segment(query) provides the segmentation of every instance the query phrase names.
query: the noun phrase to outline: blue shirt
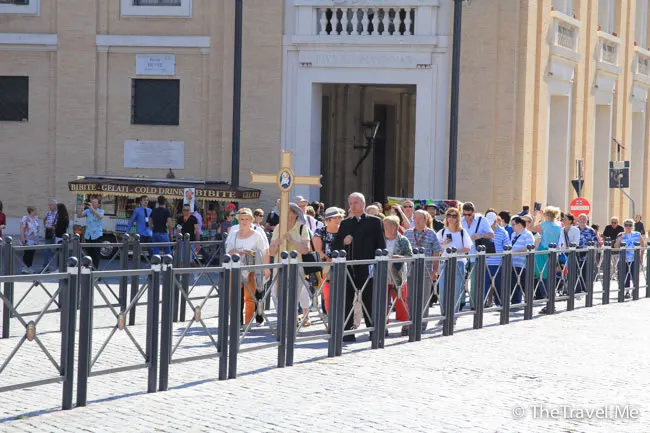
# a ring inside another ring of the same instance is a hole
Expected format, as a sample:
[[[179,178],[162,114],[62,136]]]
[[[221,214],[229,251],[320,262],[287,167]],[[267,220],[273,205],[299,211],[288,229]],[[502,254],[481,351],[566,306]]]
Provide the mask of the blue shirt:
[[[519,253],[523,252],[527,252],[527,245],[534,245],[535,241],[534,237],[532,233],[525,228],[519,235],[513,232],[512,239],[512,251]],[[525,268],[526,256],[524,255],[516,255],[512,257],[513,268]]]
[[[152,237],[152,230],[149,226],[147,222],[151,215],[152,211],[148,208],[139,207],[135,209],[130,219],[128,227],[131,228],[135,220],[137,232],[141,237],[142,236]]]
[[[556,222],[545,221],[540,224],[542,228],[541,239],[539,247],[540,250],[548,250],[550,244],[552,243],[558,245],[560,237],[562,233],[562,228],[560,224]]]
[[[640,242],[641,238],[641,233],[633,230],[630,234],[623,233],[622,238],[622,242],[626,243],[626,262],[634,262],[634,251],[635,243]]]
[[[504,228],[508,234],[509,240],[514,232],[514,231],[511,225],[507,224]]]
[[[473,219],[471,225],[468,225],[466,218],[462,217],[461,224],[463,229],[468,232],[469,236],[471,237],[475,234],[481,235],[492,234],[494,233],[488,222],[486,218],[481,215],[477,213],[475,214]],[[476,253],[475,241],[472,241],[469,253],[471,255]],[[475,262],[475,257],[470,258],[470,262]]]
[[[96,209],[96,213],[102,216],[99,218],[89,209],[85,209],[83,214],[86,218],[86,225],[85,236],[84,236],[86,240],[97,240],[103,236],[103,226],[102,222],[104,214],[104,211],[101,209]]]
[[[505,246],[511,246],[511,241],[506,230],[498,225],[494,232],[495,236],[493,240],[495,245],[495,249],[496,253],[503,253]],[[497,266],[501,264],[502,258],[501,256],[487,256],[486,259],[486,264],[489,266]]]

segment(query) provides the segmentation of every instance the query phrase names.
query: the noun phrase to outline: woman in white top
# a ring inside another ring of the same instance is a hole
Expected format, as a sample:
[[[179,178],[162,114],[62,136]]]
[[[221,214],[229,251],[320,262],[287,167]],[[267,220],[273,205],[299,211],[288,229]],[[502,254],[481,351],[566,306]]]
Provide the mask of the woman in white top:
[[[472,245],[472,240],[467,231],[463,230],[460,223],[460,214],[457,208],[449,208],[445,215],[445,227],[436,234],[443,250],[442,257],[450,255],[446,250],[452,247],[456,248],[458,256],[456,268],[455,293],[455,312],[458,313],[460,306],[460,300],[463,292],[462,289],[464,281],[464,271],[467,259],[462,256],[469,252]],[[441,274],[439,280],[439,285],[441,314],[445,315],[444,305],[445,287],[444,289],[445,275],[447,268],[447,261],[442,261]]]
[[[239,254],[242,258],[243,265],[262,264],[269,264],[269,249],[268,240],[261,229],[256,229],[253,225],[253,212],[248,208],[243,208],[238,211],[238,230],[232,230],[229,234],[225,245],[227,254]],[[242,280],[243,304],[245,315],[245,319],[242,326],[247,327],[252,320],[256,309],[256,294],[258,286],[262,282],[260,277],[256,282],[255,272],[250,272],[242,271]],[[270,278],[270,269],[264,269],[264,278]],[[258,322],[262,319],[260,315]]]

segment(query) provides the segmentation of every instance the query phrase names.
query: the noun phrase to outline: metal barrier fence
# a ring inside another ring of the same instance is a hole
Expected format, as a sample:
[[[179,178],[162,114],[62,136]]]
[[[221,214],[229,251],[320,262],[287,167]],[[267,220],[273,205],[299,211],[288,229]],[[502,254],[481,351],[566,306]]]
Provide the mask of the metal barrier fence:
[[[192,267],[205,243],[190,244],[187,239],[175,241],[175,255],[142,255],[137,238],[122,243],[120,262],[128,264],[128,252],[135,254],[131,269],[94,270],[91,257],[69,257],[58,266],[66,272],[48,274],[45,281],[41,274],[1,276],[3,313],[0,349],[0,392],[62,382],[62,408],[71,409],[76,354],[77,406],[85,406],[92,391],[92,377],[137,369],[147,369],[147,392],[166,391],[174,374],[172,365],[206,359],[217,359],[219,380],[236,378],[240,353],[275,350],[278,368],[294,365],[296,350],[315,341],[325,341],[321,347],[328,357],[342,356],[344,342],[354,340],[359,334],[368,333],[371,349],[383,348],[390,329],[399,328],[409,342],[420,341],[430,322],[438,321],[443,336],[453,335],[457,316],[473,315],[472,328],[480,329],[487,314],[497,314],[499,324],[507,324],[522,309],[524,321],[534,318],[534,308],[543,307],[543,314],[553,314],[561,301],[569,312],[584,298],[584,307],[592,307],[598,294],[602,304],[608,304],[613,291],[618,302],[639,300],[641,288],[645,288],[645,296],[650,298],[646,265],[650,259],[650,248],[605,245],[601,250],[592,245],[579,250],[574,244],[564,252],[551,245],[548,251],[535,251],[531,245],[526,251],[513,252],[509,247],[501,254],[486,254],[483,246],[473,255],[459,255],[451,248],[439,257],[425,257],[423,249],[416,249],[412,257],[388,257],[388,251],[376,251],[375,259],[347,261],[344,251],[333,251],[329,262],[300,263],[296,252],[282,252],[279,264],[245,265],[238,255],[220,257],[216,267],[209,258]],[[3,375],[19,351],[44,354],[55,369],[46,371],[44,365],[35,364],[12,375]],[[27,294],[41,286],[39,306],[22,310]],[[3,245],[3,264],[11,265],[17,250],[8,238]],[[183,344],[186,338],[204,338],[205,345]],[[147,307],[146,315],[136,321],[135,307]],[[74,238],[65,241],[78,251],[85,246]],[[198,274],[203,283],[189,282],[192,274]],[[188,320],[180,313],[182,304],[189,310]],[[440,304],[432,308],[432,297],[439,295]],[[131,281],[131,294],[127,297],[127,282]],[[184,322],[174,329],[176,319]],[[117,291],[110,285],[117,280]],[[471,307],[464,311],[463,301]],[[214,320],[216,329],[207,325]]]

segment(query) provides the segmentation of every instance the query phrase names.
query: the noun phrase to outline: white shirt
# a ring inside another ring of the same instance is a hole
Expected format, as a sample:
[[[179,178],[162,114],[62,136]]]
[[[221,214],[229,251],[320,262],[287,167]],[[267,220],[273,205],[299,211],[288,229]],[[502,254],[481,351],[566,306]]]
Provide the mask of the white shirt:
[[[237,246],[233,247],[236,234],[239,230],[241,225],[231,226],[225,245],[226,247],[226,253],[234,249],[243,249],[240,244],[245,240],[237,238]],[[259,248],[263,250],[269,249],[269,245],[268,238],[265,233],[262,229],[258,227],[253,225],[252,228],[257,234],[261,235],[262,240],[264,244],[264,248]],[[245,239],[246,240],[256,237],[256,235]],[[247,248],[250,249],[255,249],[253,248]]]
[[[566,243],[566,239],[568,236],[569,244],[575,243],[574,244],[578,245],[580,241],[580,232],[579,228],[575,226],[571,226],[568,233],[566,233],[565,228],[563,228],[560,237],[558,244],[558,249],[565,249],[569,247]]]
[[[486,218],[482,215],[478,213],[475,213],[471,225],[468,225],[466,218],[462,216],[461,223],[462,227],[469,233],[471,244],[470,250],[469,254],[477,254],[474,242],[470,238],[475,234],[482,235],[491,234],[495,234]],[[470,261],[474,262],[476,258],[472,258]],[[479,224],[479,219],[480,221],[480,227]]]
[[[449,232],[447,228],[444,228],[437,233],[438,240],[442,243],[443,241],[447,239],[447,234],[451,234],[451,242],[447,244],[440,246],[443,248],[442,257],[450,255],[445,251],[451,247],[455,247],[459,251],[469,248],[473,245],[471,238],[467,231],[463,229],[462,231],[454,232]],[[460,263],[465,263],[467,259],[460,255],[459,254],[458,261]]]

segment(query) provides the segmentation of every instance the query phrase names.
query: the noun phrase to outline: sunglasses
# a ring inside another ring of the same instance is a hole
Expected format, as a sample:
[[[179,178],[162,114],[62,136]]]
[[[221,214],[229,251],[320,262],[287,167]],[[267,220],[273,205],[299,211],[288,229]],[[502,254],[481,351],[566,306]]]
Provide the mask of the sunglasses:
[[[403,206],[403,208],[412,208],[414,207],[410,205],[407,205]]]
[[[463,216],[468,217],[473,215],[473,212],[469,213],[463,213]]]
[[[447,214],[446,217],[449,218],[457,219],[458,218],[458,214]]]
[[[633,225],[631,224],[624,224],[624,227],[633,227]]]
[[[233,217],[236,215],[232,214],[229,214],[228,217]]]

